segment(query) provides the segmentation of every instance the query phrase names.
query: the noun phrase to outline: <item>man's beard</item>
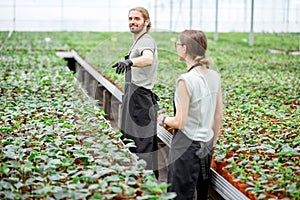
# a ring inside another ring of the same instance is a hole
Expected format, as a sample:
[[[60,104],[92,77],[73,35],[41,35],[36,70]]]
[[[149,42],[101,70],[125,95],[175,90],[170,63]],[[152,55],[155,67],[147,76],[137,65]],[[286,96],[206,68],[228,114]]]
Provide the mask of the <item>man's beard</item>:
[[[138,34],[142,32],[143,30],[143,28],[132,26],[134,27],[133,30],[130,26],[130,29],[131,33]]]

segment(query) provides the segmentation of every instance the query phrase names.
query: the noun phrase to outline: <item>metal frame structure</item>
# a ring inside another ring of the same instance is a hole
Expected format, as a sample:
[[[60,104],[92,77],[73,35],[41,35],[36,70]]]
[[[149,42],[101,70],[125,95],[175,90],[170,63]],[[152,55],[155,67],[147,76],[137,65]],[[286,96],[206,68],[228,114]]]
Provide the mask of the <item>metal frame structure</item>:
[[[173,0],[167,1],[157,0],[153,1],[149,0],[140,0],[139,4],[146,6],[150,12],[151,18],[154,14],[154,30],[175,31],[180,31],[183,29],[201,29],[207,32],[215,31],[215,40],[218,39],[218,32],[238,31],[243,32],[249,32],[249,44],[253,45],[254,41],[253,32],[300,32],[299,25],[300,17],[299,13],[300,5],[298,0],[274,0],[256,1],[254,5],[254,0],[234,1],[227,0],[221,1],[217,0],[213,1],[195,0]],[[70,30],[78,31],[78,26],[82,26],[82,30],[99,31],[103,28],[107,31],[125,31],[118,28],[127,30],[126,21],[126,12],[129,8],[115,0],[101,1],[101,4],[95,0],[80,3],[66,0],[57,0],[50,4],[48,1],[39,1],[29,0],[25,1],[17,0],[5,0],[0,3],[0,11],[2,14],[0,17],[0,29],[4,30],[1,26],[14,30],[32,30],[32,27],[48,28],[58,31]],[[90,12],[82,7],[81,4],[90,9],[95,9]],[[139,2],[137,1],[128,3],[130,7]],[[121,19],[124,19],[124,25],[119,23]],[[38,18],[37,16],[41,13],[45,14]],[[49,11],[49,9],[54,11],[55,15]],[[27,11],[29,9],[34,10],[34,12]],[[229,30],[223,28],[230,27]],[[45,17],[47,14],[52,16]],[[118,11],[118,15],[114,14]],[[100,14],[103,13],[103,18]],[[71,12],[76,9],[77,11]]]

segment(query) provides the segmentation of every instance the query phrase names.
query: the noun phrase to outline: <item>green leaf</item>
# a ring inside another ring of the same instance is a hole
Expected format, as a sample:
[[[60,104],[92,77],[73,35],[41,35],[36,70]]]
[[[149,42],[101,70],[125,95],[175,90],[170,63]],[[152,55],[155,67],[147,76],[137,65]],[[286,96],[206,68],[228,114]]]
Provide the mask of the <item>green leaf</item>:
[[[115,186],[109,186],[108,188],[111,192],[116,193],[122,193],[123,189],[121,187]]]
[[[120,181],[120,179],[119,175],[113,175],[105,177],[105,180],[108,182],[116,182]]]
[[[13,189],[13,186],[8,182],[4,180],[0,180],[0,186],[2,189],[9,190]]]
[[[10,172],[10,168],[5,166],[1,166],[0,169],[0,173],[4,174],[4,175],[8,176],[9,172]]]
[[[168,192],[170,193],[163,194],[162,197],[163,200],[174,199],[176,199],[174,198],[178,195],[177,194],[173,192]]]
[[[95,190],[99,188],[100,186],[97,184],[93,184],[89,185],[88,189],[91,190]]]
[[[112,199],[118,195],[116,194],[106,194],[104,195],[105,199]]]
[[[97,172],[97,174],[101,177],[106,175],[115,174],[116,173],[115,170],[108,168],[103,168],[102,170]]]

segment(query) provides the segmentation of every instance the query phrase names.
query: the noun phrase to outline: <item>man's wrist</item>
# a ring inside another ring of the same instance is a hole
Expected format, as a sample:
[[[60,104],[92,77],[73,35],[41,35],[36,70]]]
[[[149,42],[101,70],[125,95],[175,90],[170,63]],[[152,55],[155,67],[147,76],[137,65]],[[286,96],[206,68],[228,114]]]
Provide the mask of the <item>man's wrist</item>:
[[[126,59],[125,62],[130,68],[133,64],[133,63],[130,59]]]

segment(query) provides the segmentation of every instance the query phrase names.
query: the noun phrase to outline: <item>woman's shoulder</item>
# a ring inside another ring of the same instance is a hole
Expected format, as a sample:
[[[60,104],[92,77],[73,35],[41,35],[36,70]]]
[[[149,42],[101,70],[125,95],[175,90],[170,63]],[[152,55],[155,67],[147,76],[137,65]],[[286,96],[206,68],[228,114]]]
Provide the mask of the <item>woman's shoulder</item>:
[[[220,73],[213,69],[208,69],[208,73],[207,74],[208,76],[219,77],[220,79]]]
[[[180,75],[179,74],[178,80],[184,80],[188,79],[192,76],[191,73],[190,73],[186,72],[188,73],[184,73]]]

